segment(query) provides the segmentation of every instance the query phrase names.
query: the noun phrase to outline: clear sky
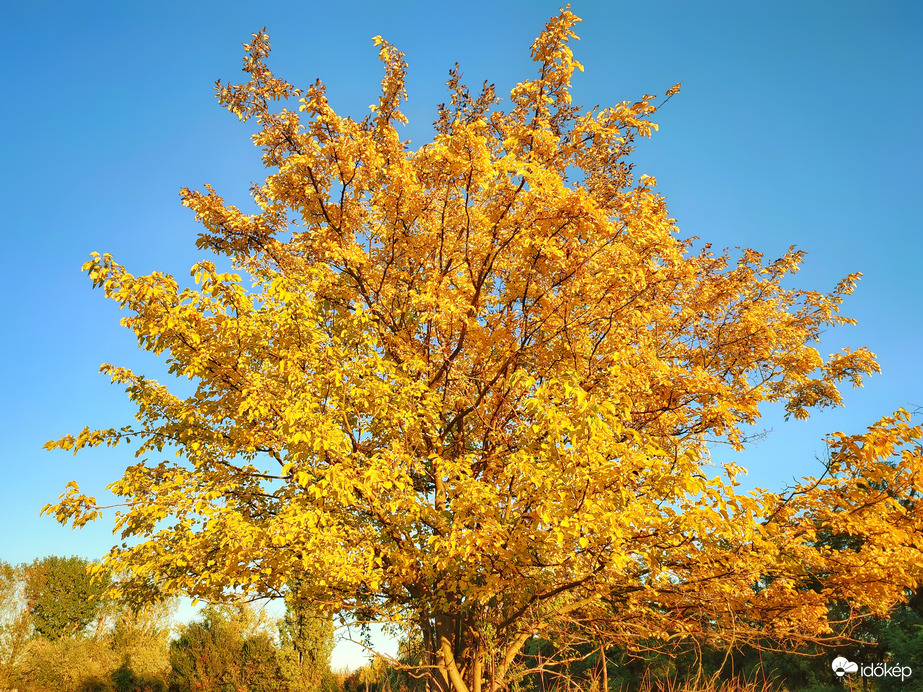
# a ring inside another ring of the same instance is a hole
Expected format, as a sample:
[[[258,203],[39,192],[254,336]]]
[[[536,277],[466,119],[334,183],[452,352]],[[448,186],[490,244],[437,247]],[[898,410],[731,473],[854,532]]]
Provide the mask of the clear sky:
[[[371,36],[380,34],[405,52],[410,66],[407,137],[418,145],[430,140],[436,104],[444,100],[448,71],[457,60],[469,85],[494,82],[500,95],[533,73],[528,46],[560,3],[545,0],[301,2],[81,2],[35,0],[1,3],[0,18],[7,54],[0,76],[6,106],[0,109],[4,262],[0,351],[6,367],[1,400],[0,560],[17,563],[50,554],[100,557],[113,543],[110,517],[77,532],[37,515],[72,479],[99,496],[132,459],[130,449],[96,450],[77,456],[41,451],[44,442],[88,425],[110,427],[131,421],[125,394],[96,371],[104,361],[159,375],[158,361],[136,349],[134,337],[118,326],[118,313],[78,270],[91,251],[110,252],[135,275],[161,269],[184,279],[199,257],[193,214],[179,205],[178,190],[210,183],[228,200],[243,204],[251,181],[262,179],[257,150],[249,143],[250,129],[217,105],[212,88],[216,79],[240,81],[241,44],[266,25],[273,45],[270,67],[300,87],[322,78],[336,110],[360,119],[377,99],[381,73]],[[844,311],[860,323],[825,335],[822,353],[865,344],[878,354],[883,373],[846,397],[847,408],[815,415],[810,421],[784,423],[778,411],[767,410],[763,424],[772,434],[735,461],[749,467],[751,483],[776,490],[796,477],[816,472],[824,434],[837,430],[856,432],[899,407],[923,406],[920,287],[923,131],[923,3],[903,1],[640,2],[577,0],[571,8],[582,18],[574,50],[586,71],[574,78],[574,102],[591,107],[661,93],[680,80],[684,89],[656,117],[661,131],[636,148],[637,173],[655,175],[683,234],[723,247],[750,246],[773,260],[793,244],[808,252],[806,265],[790,284],[825,291],[851,271],[865,274]],[[730,453],[716,449],[716,462]]]

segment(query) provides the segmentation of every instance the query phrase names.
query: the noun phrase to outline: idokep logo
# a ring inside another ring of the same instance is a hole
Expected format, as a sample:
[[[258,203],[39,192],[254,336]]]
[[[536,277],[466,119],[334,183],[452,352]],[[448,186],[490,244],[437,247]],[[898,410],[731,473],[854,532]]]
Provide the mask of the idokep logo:
[[[836,657],[832,663],[832,669],[838,677],[842,677],[847,674],[858,673],[862,677],[874,678],[887,677],[898,677],[903,681],[912,675],[912,668],[908,666],[903,666],[896,664],[881,663],[860,665],[850,661],[844,657]]]
[[[832,663],[832,669],[838,677],[843,677],[845,674],[858,672],[859,667],[856,663],[848,661],[845,657],[836,657]]]

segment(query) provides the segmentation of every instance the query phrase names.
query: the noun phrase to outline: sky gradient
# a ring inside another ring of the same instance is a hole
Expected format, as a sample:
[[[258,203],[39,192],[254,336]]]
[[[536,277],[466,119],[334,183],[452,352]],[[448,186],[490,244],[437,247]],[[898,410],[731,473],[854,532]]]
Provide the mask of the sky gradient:
[[[186,281],[190,265],[207,255],[196,250],[194,215],[179,204],[178,190],[210,183],[229,201],[245,206],[251,181],[263,180],[258,151],[248,142],[252,129],[216,104],[214,80],[241,81],[242,42],[266,25],[273,44],[270,68],[299,87],[321,78],[334,108],[359,120],[377,100],[381,71],[371,37],[380,34],[405,52],[409,67],[406,137],[417,147],[430,140],[437,104],[445,100],[448,71],[457,60],[468,85],[494,82],[500,95],[535,73],[528,47],[559,2],[501,2],[199,3],[36,2],[0,7],[8,54],[0,79],[7,106],[0,112],[4,246],[2,358],[8,364],[0,401],[0,431],[6,441],[0,454],[0,560],[16,563],[51,554],[99,558],[114,543],[110,516],[76,532],[38,514],[72,479],[98,497],[133,459],[130,448],[86,451],[77,456],[41,451],[45,441],[83,428],[124,425],[134,415],[123,392],[97,371],[107,361],[159,377],[159,360],[137,349],[133,335],[118,326],[119,313],[79,270],[91,251],[107,252],[136,275],[160,269]],[[784,422],[778,409],[767,409],[760,429],[771,429],[769,436],[740,456],[716,448],[715,462],[734,460],[751,470],[748,483],[775,490],[796,478],[817,472],[826,432],[857,432],[896,409],[923,406],[920,290],[923,90],[923,5],[917,2],[677,2],[574,2],[571,9],[583,19],[573,51],[586,70],[574,77],[574,103],[607,106],[684,83],[682,90],[655,118],[661,132],[637,144],[635,173],[654,175],[683,236],[695,236],[715,247],[752,247],[774,260],[793,244],[808,252],[804,268],[787,285],[828,292],[844,275],[860,270],[865,276],[843,310],[860,324],[826,333],[820,352],[865,345],[878,354],[883,373],[846,395],[846,408],[818,413],[806,422]]]

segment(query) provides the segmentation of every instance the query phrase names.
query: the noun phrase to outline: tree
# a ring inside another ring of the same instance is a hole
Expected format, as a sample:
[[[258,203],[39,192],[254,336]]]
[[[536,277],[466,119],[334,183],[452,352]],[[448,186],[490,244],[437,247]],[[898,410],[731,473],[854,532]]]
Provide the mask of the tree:
[[[280,645],[278,656],[283,676],[287,679],[290,689],[294,692],[313,692],[320,689],[325,680],[331,678],[330,659],[334,646],[334,632],[332,618],[298,596],[297,587],[290,590],[286,597],[286,610],[284,616],[278,623],[279,641]]]
[[[142,609],[132,608],[123,603],[112,604],[119,607],[112,609],[115,623],[107,637],[110,647],[119,657],[120,665],[111,675],[117,692],[127,692],[146,689],[152,692],[164,692],[170,672],[169,647],[173,616],[178,605],[178,601],[174,599],[149,605]]]
[[[25,572],[25,593],[35,633],[51,640],[78,634],[94,621],[100,612],[108,579],[99,571],[95,577],[88,570],[91,561],[75,556],[65,558],[58,556],[48,556],[29,565]]]
[[[169,682],[170,692],[217,692],[227,690],[252,690],[256,692],[275,692],[286,688],[277,662],[276,651],[267,632],[260,628],[260,623],[246,607],[232,608],[209,607],[205,609],[200,620],[187,624],[171,644],[169,657],[172,670]]]
[[[296,581],[303,597],[348,619],[387,622],[419,631],[426,654],[421,668],[438,690],[492,691],[527,673],[520,651],[536,632],[565,653],[586,644],[655,647],[678,635],[722,646],[771,640],[781,646],[829,637],[831,603],[847,603],[846,620],[882,612],[921,580],[919,432],[902,411],[861,435],[833,437],[830,467],[787,493],[738,493],[734,463],[715,470],[708,454],[713,441],[745,447],[744,426],[756,421],[764,404],[778,402],[796,419],[841,402],[839,388],[879,369],[865,347],[822,357],[816,348],[824,329],[853,322],[838,311],[859,276],[849,275],[828,294],[783,287],[803,259],[795,249],[769,263],[753,250],[717,254],[681,238],[652,177],[634,175],[629,157],[634,141],[656,130],[654,96],[584,112],[570,100],[575,15],[562,9],[531,46],[539,75],[516,85],[503,112],[491,85],[474,95],[451,70],[448,103],[439,108],[434,140],[414,150],[399,136],[406,64],[394,46],[376,37],[385,72],[379,101],[361,122],[334,113],[319,82],[302,92],[268,69],[269,37],[260,31],[245,48],[246,84],[218,85],[218,100],[242,120],[254,120],[268,178],[254,188],[255,214],[228,204],[210,187],[181,194],[204,228],[196,243],[232,263],[233,273],[204,260],[191,270],[196,285],[184,288],[162,272],[136,278],[106,254],[84,265],[94,285],[129,312],[123,320],[145,350],[164,355],[173,375],[194,380],[197,390],[185,399],[158,382],[109,363],[102,368],[137,406],[137,424],[64,436],[46,446],[68,450],[137,440],[137,462],[108,488],[126,501],[114,524],[124,541],[105,558],[128,594],[141,600],[176,591],[217,600],[229,594],[280,596]],[[47,512],[78,527],[99,516],[103,508],[73,484]],[[823,530],[863,536],[862,550],[824,548],[815,538]]]
[[[92,583],[86,569],[88,562],[80,558],[47,557],[15,568],[0,561],[0,689],[13,688],[24,690],[74,690],[113,689],[118,691],[139,689],[162,690],[169,668],[167,656],[171,614],[177,604],[173,599],[139,610],[113,600],[98,598],[106,583]]]
[[[0,561],[0,688],[10,687],[10,681],[17,665],[23,659],[32,629],[24,592],[25,586],[23,566],[16,566]]]

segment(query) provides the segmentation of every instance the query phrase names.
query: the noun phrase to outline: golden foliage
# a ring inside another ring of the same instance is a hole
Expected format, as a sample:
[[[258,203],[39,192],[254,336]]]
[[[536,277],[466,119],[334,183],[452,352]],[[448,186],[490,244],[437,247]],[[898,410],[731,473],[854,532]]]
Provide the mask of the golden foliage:
[[[921,580],[919,432],[902,412],[858,436],[834,436],[830,469],[787,494],[737,492],[735,465],[714,471],[707,444],[720,439],[742,450],[744,429],[767,403],[780,401],[795,418],[842,402],[838,387],[878,370],[873,354],[863,347],[823,358],[816,347],[825,328],[852,322],[838,311],[859,275],[849,276],[828,294],[783,287],[803,258],[796,249],[769,263],[753,250],[718,254],[681,239],[651,176],[635,177],[628,159],[635,137],[651,135],[654,96],[584,112],[570,100],[575,15],[562,9],[531,46],[539,75],[515,86],[505,112],[489,85],[474,97],[453,69],[433,141],[414,150],[399,135],[406,63],[391,43],[375,37],[385,74],[378,102],[361,122],[334,113],[319,82],[301,91],[269,72],[265,31],[246,46],[247,84],[217,86],[219,101],[243,120],[254,119],[268,177],[252,191],[259,210],[250,215],[227,203],[210,187],[181,194],[204,228],[197,244],[231,260],[238,275],[202,261],[193,268],[194,289],[160,273],[135,277],[107,255],[94,255],[84,267],[94,284],[129,313],[122,321],[146,350],[165,355],[172,374],[194,380],[197,391],[186,399],[124,367],[102,366],[137,406],[137,424],[120,429],[86,430],[47,445],[71,450],[134,439],[139,460],[108,488],[126,501],[114,520],[123,541],[105,561],[135,596],[181,592],[214,600],[229,592],[279,596],[296,579],[306,597],[344,614],[419,627],[437,686],[463,691],[504,684],[523,643],[537,631],[562,643],[590,638],[629,645],[685,636],[720,642],[820,639],[832,633],[828,605],[847,601],[853,615],[881,611]],[[98,515],[100,508],[74,486],[45,512],[78,526]]]

